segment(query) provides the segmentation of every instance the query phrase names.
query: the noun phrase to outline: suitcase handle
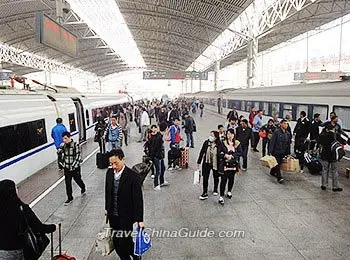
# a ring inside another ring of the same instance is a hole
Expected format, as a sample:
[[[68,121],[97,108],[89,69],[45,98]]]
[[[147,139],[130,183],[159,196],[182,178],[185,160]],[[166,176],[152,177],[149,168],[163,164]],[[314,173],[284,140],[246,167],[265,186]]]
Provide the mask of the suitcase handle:
[[[59,230],[58,229],[59,235],[59,255],[63,254],[62,253],[62,248],[61,241],[62,243],[61,234],[61,223],[58,224]],[[55,258],[54,257],[54,250],[53,241],[54,243],[53,236],[53,231],[51,234],[51,259]]]

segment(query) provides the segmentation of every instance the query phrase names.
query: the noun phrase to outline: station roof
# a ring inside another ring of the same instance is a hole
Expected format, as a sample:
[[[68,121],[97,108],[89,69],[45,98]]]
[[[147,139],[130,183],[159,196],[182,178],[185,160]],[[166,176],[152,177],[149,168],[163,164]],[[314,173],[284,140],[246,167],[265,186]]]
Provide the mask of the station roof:
[[[330,1],[323,0],[319,1],[310,0],[305,2],[305,7],[296,12],[290,11],[286,19],[282,20],[277,19],[276,24],[272,27],[265,26],[265,28],[258,37],[258,50],[259,52],[267,50],[281,43],[286,42],[302,34],[320,27],[326,24],[350,13],[350,5],[349,1],[338,0]],[[241,61],[247,57],[247,51],[246,44],[233,52],[221,61],[220,68],[223,68],[237,62]],[[264,13],[272,15],[274,10],[266,10]],[[285,0],[287,8],[287,2],[292,5],[294,0]],[[211,66],[208,70],[214,70],[214,66]],[[276,8],[277,7],[272,5],[270,9]],[[279,15],[276,11],[277,17]]]
[[[190,65],[228,26],[253,0],[116,0],[118,6],[143,58],[148,69],[167,70],[186,70]],[[85,23],[79,17],[74,10],[64,15],[64,27],[78,36],[78,56],[74,58],[36,42],[35,33],[35,18],[36,12],[43,12],[55,19],[56,13],[54,0],[2,0],[0,6],[0,42],[30,53],[36,54],[42,57],[55,60],[64,64],[94,73],[100,77],[131,69],[123,59],[115,54],[118,50],[113,50]],[[23,67],[19,65],[4,63],[3,67],[15,71],[18,75],[38,71],[38,69]]]

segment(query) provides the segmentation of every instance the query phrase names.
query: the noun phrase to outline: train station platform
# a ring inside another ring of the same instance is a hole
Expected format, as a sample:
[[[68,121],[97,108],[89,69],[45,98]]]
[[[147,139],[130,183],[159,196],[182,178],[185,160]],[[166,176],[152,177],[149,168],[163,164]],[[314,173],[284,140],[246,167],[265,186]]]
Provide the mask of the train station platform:
[[[335,193],[329,190],[323,192],[320,188],[320,177],[304,173],[284,173],[285,183],[280,185],[269,174],[268,169],[261,167],[259,160],[261,154],[249,152],[248,171],[236,176],[232,200],[225,199],[225,207],[217,203],[218,197],[211,196],[212,186],[212,178],[209,183],[209,199],[201,202],[198,198],[202,191],[202,186],[193,186],[193,171],[195,170],[197,157],[203,141],[207,138],[210,130],[215,130],[218,124],[223,123],[223,118],[207,112],[203,118],[195,117],[198,131],[195,135],[195,148],[190,150],[190,167],[181,171],[166,172],[165,176],[170,185],[157,192],[153,190],[153,182],[149,175],[143,186],[145,215],[144,220],[146,226],[158,232],[159,236],[152,236],[152,249],[144,255],[143,259],[181,260],[188,259],[218,260],[233,259],[283,259],[288,260],[321,259],[350,259],[350,180],[340,175],[340,182],[343,192]],[[102,228],[105,222],[104,211],[104,192],[105,170],[98,170],[95,165],[95,155],[86,160],[82,167],[82,175],[87,187],[87,194],[83,197],[75,184],[73,203],[68,206],[63,206],[66,199],[64,182],[60,183],[32,207],[41,220],[50,223],[61,222],[63,227],[63,250],[80,260],[118,259],[115,253],[105,258],[95,251],[94,244],[97,234]],[[141,143],[136,143],[137,137],[136,129],[132,129],[132,142],[124,148],[127,165],[131,166],[141,161],[142,155]],[[160,231],[178,231],[184,228],[191,232],[208,230],[214,232],[215,236],[220,234],[224,237],[162,237]],[[37,178],[30,186],[31,191],[36,190],[35,185],[41,186],[41,178]],[[46,171],[57,177],[57,168],[52,167]],[[96,144],[88,143],[91,152],[96,148]],[[49,259],[46,252],[41,259]],[[21,194],[27,193],[23,188]],[[233,234],[238,236],[234,239]]]

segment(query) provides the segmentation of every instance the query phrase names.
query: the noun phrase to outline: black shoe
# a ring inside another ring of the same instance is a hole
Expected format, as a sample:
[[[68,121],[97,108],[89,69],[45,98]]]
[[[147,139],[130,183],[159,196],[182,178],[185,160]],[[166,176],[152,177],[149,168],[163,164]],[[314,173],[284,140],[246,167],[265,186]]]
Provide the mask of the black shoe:
[[[208,194],[207,193],[203,193],[203,194],[199,196],[199,198],[200,200],[204,200],[208,199]]]
[[[323,190],[326,190],[326,186],[321,186],[322,191]]]
[[[194,146],[191,146],[189,147],[194,148]]]
[[[279,178],[277,181],[279,182],[277,183],[281,183],[280,184],[284,182],[284,179],[283,178]]]
[[[230,192],[228,192],[226,196],[229,200],[230,199],[232,198],[232,193]]]
[[[133,260],[141,260],[141,256],[138,256],[134,255],[132,256]]]
[[[333,192],[340,192],[344,190],[341,188],[333,188],[333,190],[332,188]]]
[[[81,190],[81,195],[85,195],[86,191],[86,188],[85,188]]]
[[[64,205],[67,206],[72,203],[73,199],[74,198],[70,199],[67,199],[67,201],[65,201]]]

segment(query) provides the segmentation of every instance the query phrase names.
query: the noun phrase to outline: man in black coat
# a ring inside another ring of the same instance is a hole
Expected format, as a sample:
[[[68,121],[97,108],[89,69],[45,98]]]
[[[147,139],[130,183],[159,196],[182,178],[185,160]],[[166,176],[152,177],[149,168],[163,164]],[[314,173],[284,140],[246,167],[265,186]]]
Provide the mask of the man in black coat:
[[[239,118],[238,113],[236,109],[238,108],[234,107],[233,107],[231,111],[230,110],[227,116],[227,118],[228,120],[234,117],[237,119]]]
[[[308,118],[306,117],[306,113],[305,111],[301,111],[300,113],[300,117],[297,121],[297,123],[295,127],[293,132],[295,135],[295,141],[294,148],[294,152],[297,153],[299,152],[299,149],[302,150],[301,147],[308,136],[310,131],[310,122]]]
[[[236,139],[241,142],[240,143],[242,148],[242,153],[243,161],[242,170],[245,171],[247,170],[247,156],[249,148],[249,139],[251,143],[252,142],[253,136],[252,130],[248,125],[248,121],[247,119],[243,119],[241,120],[241,124],[236,130]]]
[[[312,122],[311,121],[310,130],[310,138],[311,142],[310,149],[313,150],[315,146],[316,142],[317,144],[319,140],[320,131],[319,133],[319,128],[322,124],[322,122],[320,118],[320,114],[319,113],[315,113],[317,114],[314,114],[314,118]]]
[[[114,231],[113,241],[115,249],[119,257],[123,260],[139,259],[139,257],[134,255],[134,245],[132,237],[133,225],[136,221],[140,228],[144,228],[143,217],[143,196],[141,186],[141,179],[138,173],[125,166],[125,157],[122,149],[112,150],[109,154],[109,159],[111,166],[108,170],[106,175],[105,192],[105,213],[109,221],[111,227]]]
[[[269,155],[270,154],[276,158],[278,165],[275,167],[271,169],[270,173],[271,175],[276,177],[278,182],[281,183],[285,180],[281,177],[281,172],[280,168],[282,163],[285,156],[290,155],[290,143],[291,141],[290,134],[287,130],[288,126],[288,124],[287,120],[283,119],[280,124],[280,128],[279,128],[274,132],[270,141],[269,151]]]

